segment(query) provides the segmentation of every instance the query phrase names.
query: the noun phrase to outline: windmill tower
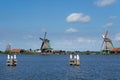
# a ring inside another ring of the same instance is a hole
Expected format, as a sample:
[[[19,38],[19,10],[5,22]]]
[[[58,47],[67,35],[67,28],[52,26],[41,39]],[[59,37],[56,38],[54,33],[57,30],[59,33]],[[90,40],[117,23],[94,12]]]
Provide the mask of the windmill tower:
[[[52,48],[50,46],[50,40],[46,39],[46,36],[47,32],[45,32],[44,37],[45,38],[40,38],[41,41],[42,39],[42,44],[40,50],[41,48],[41,52],[51,52]]]
[[[113,46],[112,42],[108,37],[108,32],[107,30],[105,35],[102,35],[103,41],[101,45],[101,48],[102,54],[109,54],[111,49],[113,48]],[[103,46],[104,46],[104,47],[103,48]]]

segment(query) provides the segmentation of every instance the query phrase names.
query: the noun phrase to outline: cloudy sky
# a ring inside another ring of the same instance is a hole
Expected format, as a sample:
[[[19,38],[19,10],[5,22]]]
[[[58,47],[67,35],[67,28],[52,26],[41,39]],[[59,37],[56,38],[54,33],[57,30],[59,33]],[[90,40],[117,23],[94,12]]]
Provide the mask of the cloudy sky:
[[[95,51],[100,50],[100,46],[102,42],[102,38],[101,35],[106,33],[107,29],[109,33],[109,37],[112,41],[114,45],[114,47],[120,47],[120,12],[119,8],[120,4],[120,0],[0,0],[0,50],[5,50],[7,43],[11,44],[12,48],[35,49],[39,49],[42,42],[38,39],[44,36],[44,32],[47,32],[47,37],[50,41],[51,46],[53,49],[68,50],[74,51],[78,50],[80,51],[93,50]]]

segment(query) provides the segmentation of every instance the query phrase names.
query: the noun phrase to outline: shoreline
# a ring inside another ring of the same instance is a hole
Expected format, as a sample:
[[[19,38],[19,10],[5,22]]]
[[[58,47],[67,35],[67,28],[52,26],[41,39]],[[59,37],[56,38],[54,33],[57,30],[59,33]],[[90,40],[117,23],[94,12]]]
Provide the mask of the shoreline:
[[[53,54],[57,55],[61,55],[74,54],[78,54],[85,55],[83,54],[88,55],[94,55],[92,54],[99,55],[97,54],[102,55],[104,55],[100,53],[102,52],[98,51],[83,51],[75,52],[69,51],[71,52],[65,52],[53,53],[54,52],[48,53],[43,53],[33,52],[29,52],[25,53],[27,52],[21,53],[10,53],[0,52],[0,54],[14,54],[27,55],[55,55]],[[112,54],[116,55],[119,55],[120,53],[111,53],[108,55],[114,55]]]

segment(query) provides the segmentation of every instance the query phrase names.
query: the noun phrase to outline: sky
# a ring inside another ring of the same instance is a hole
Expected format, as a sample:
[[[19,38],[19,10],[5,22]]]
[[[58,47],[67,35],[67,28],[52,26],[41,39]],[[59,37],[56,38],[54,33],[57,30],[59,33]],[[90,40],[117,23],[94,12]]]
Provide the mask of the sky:
[[[79,51],[84,51],[88,50],[99,51],[103,40],[101,35],[104,35],[108,29],[108,37],[112,40],[114,47],[120,47],[120,12],[119,8],[120,4],[120,0],[0,0],[0,50],[4,51],[6,48],[6,44],[10,44],[13,50],[13,48],[29,49],[39,49],[42,43],[42,41],[38,38],[42,37],[43,38],[44,37],[44,33],[47,32],[47,36],[46,36],[50,41],[51,46],[54,50],[58,50]]]

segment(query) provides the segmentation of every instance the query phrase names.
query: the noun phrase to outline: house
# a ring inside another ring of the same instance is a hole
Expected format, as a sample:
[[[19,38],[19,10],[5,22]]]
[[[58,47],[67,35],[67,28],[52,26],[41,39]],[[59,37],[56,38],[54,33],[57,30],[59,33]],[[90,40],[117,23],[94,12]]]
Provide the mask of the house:
[[[111,53],[120,53],[120,48],[112,48],[111,51]]]
[[[13,49],[12,48],[11,53],[20,53],[21,51],[21,49]]]

